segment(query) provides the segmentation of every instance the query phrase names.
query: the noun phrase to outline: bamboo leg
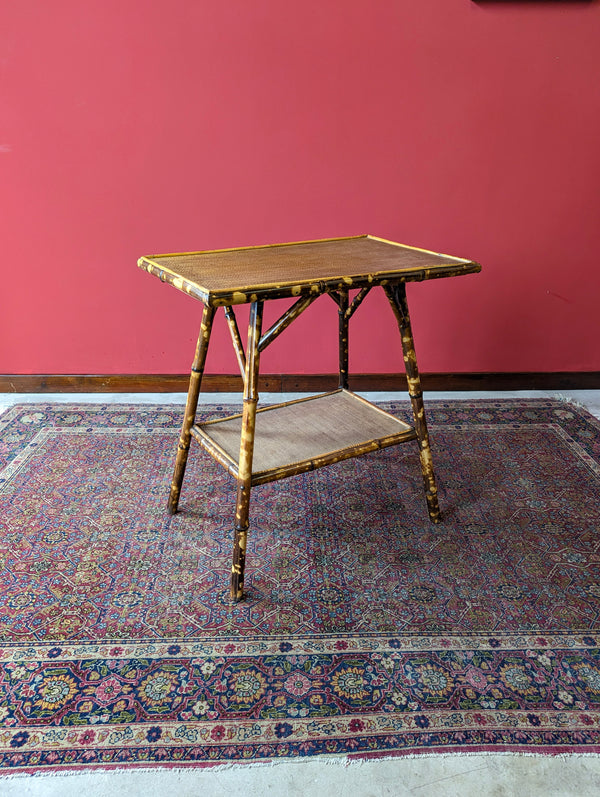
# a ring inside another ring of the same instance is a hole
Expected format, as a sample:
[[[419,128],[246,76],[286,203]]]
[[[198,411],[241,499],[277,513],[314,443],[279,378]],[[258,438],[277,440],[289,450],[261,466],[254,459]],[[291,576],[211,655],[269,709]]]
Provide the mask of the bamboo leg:
[[[400,331],[409,392],[417,437],[419,445],[420,460],[429,515],[432,522],[438,523],[441,519],[428,433],[419,374],[406,295],[406,288],[404,283],[392,286],[385,286],[384,289],[397,319]]]
[[[168,510],[172,515],[177,511],[180,493],[186,467],[191,438],[190,430],[195,420],[199,393],[210,339],[215,309],[205,304],[194,360],[192,366],[185,412],[178,447],[174,472],[168,503]]]
[[[338,312],[339,320],[339,387],[343,389],[348,389],[349,348],[349,338],[348,334],[349,320],[347,312],[349,303],[349,295],[347,290],[339,292],[339,308]]]
[[[261,334],[263,302],[253,302],[251,307],[246,355],[246,365],[244,381],[244,397],[239,462],[239,470],[234,535],[234,545],[230,596],[235,603],[244,598],[244,573],[247,535],[249,524],[249,511],[256,416],[256,412],[258,400],[259,344]]]

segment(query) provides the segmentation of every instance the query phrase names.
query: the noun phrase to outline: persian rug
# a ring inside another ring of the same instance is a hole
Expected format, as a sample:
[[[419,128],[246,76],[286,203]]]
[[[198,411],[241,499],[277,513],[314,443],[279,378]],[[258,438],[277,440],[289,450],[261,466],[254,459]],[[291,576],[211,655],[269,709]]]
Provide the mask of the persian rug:
[[[600,424],[584,410],[555,400],[429,402],[428,417],[444,522],[433,526],[427,516],[415,442],[254,489],[247,561],[247,600],[234,606],[228,598],[235,482],[193,443],[178,515],[170,517],[165,509],[183,407],[40,404],[14,407],[0,417],[0,772],[42,772],[66,769],[198,765],[330,754],[356,757],[469,751],[600,752]],[[408,420],[408,404],[391,403],[391,411]],[[231,412],[215,405],[201,410],[206,418]]]

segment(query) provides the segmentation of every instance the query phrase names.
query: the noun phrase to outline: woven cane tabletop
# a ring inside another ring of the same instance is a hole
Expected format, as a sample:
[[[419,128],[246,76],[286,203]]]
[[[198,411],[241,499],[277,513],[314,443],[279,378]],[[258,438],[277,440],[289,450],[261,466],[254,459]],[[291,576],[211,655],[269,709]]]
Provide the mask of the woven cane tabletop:
[[[399,244],[367,235],[357,237],[202,252],[146,256],[139,259],[139,267],[208,304],[216,305],[245,303],[261,299],[317,293],[342,287],[359,288],[395,280],[419,280],[477,272],[481,267],[472,261]]]
[[[256,417],[256,429],[252,472],[252,485],[259,484],[320,467],[371,451],[416,438],[412,427],[362,398],[345,389],[275,405],[258,410]],[[229,418],[210,421],[195,426],[192,433],[210,452],[212,446],[207,441],[218,447],[230,464],[234,465],[233,471],[237,476],[237,465],[243,416],[236,415]]]

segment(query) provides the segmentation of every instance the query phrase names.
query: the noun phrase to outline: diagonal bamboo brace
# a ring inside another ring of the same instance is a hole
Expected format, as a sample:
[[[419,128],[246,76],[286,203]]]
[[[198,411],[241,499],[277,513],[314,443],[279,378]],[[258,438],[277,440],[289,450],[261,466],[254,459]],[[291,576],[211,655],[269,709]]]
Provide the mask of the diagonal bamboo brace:
[[[244,378],[246,363],[245,355],[236,317],[232,306],[226,306],[224,309],[225,314],[238,364],[242,378]]]
[[[258,345],[260,353],[268,346],[304,312],[320,295],[317,293],[300,299],[286,311],[283,314],[273,325],[269,330],[262,335]]]

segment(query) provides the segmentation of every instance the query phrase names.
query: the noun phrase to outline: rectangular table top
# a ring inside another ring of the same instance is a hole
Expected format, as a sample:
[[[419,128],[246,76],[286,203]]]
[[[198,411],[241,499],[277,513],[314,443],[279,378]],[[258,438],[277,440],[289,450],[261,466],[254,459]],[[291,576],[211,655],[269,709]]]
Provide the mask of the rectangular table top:
[[[184,292],[212,306],[239,304],[264,299],[298,296],[345,288],[360,288],[401,281],[415,281],[478,272],[482,268],[475,262],[396,243],[369,235],[355,237],[200,252],[145,256],[138,259],[138,266]]]

